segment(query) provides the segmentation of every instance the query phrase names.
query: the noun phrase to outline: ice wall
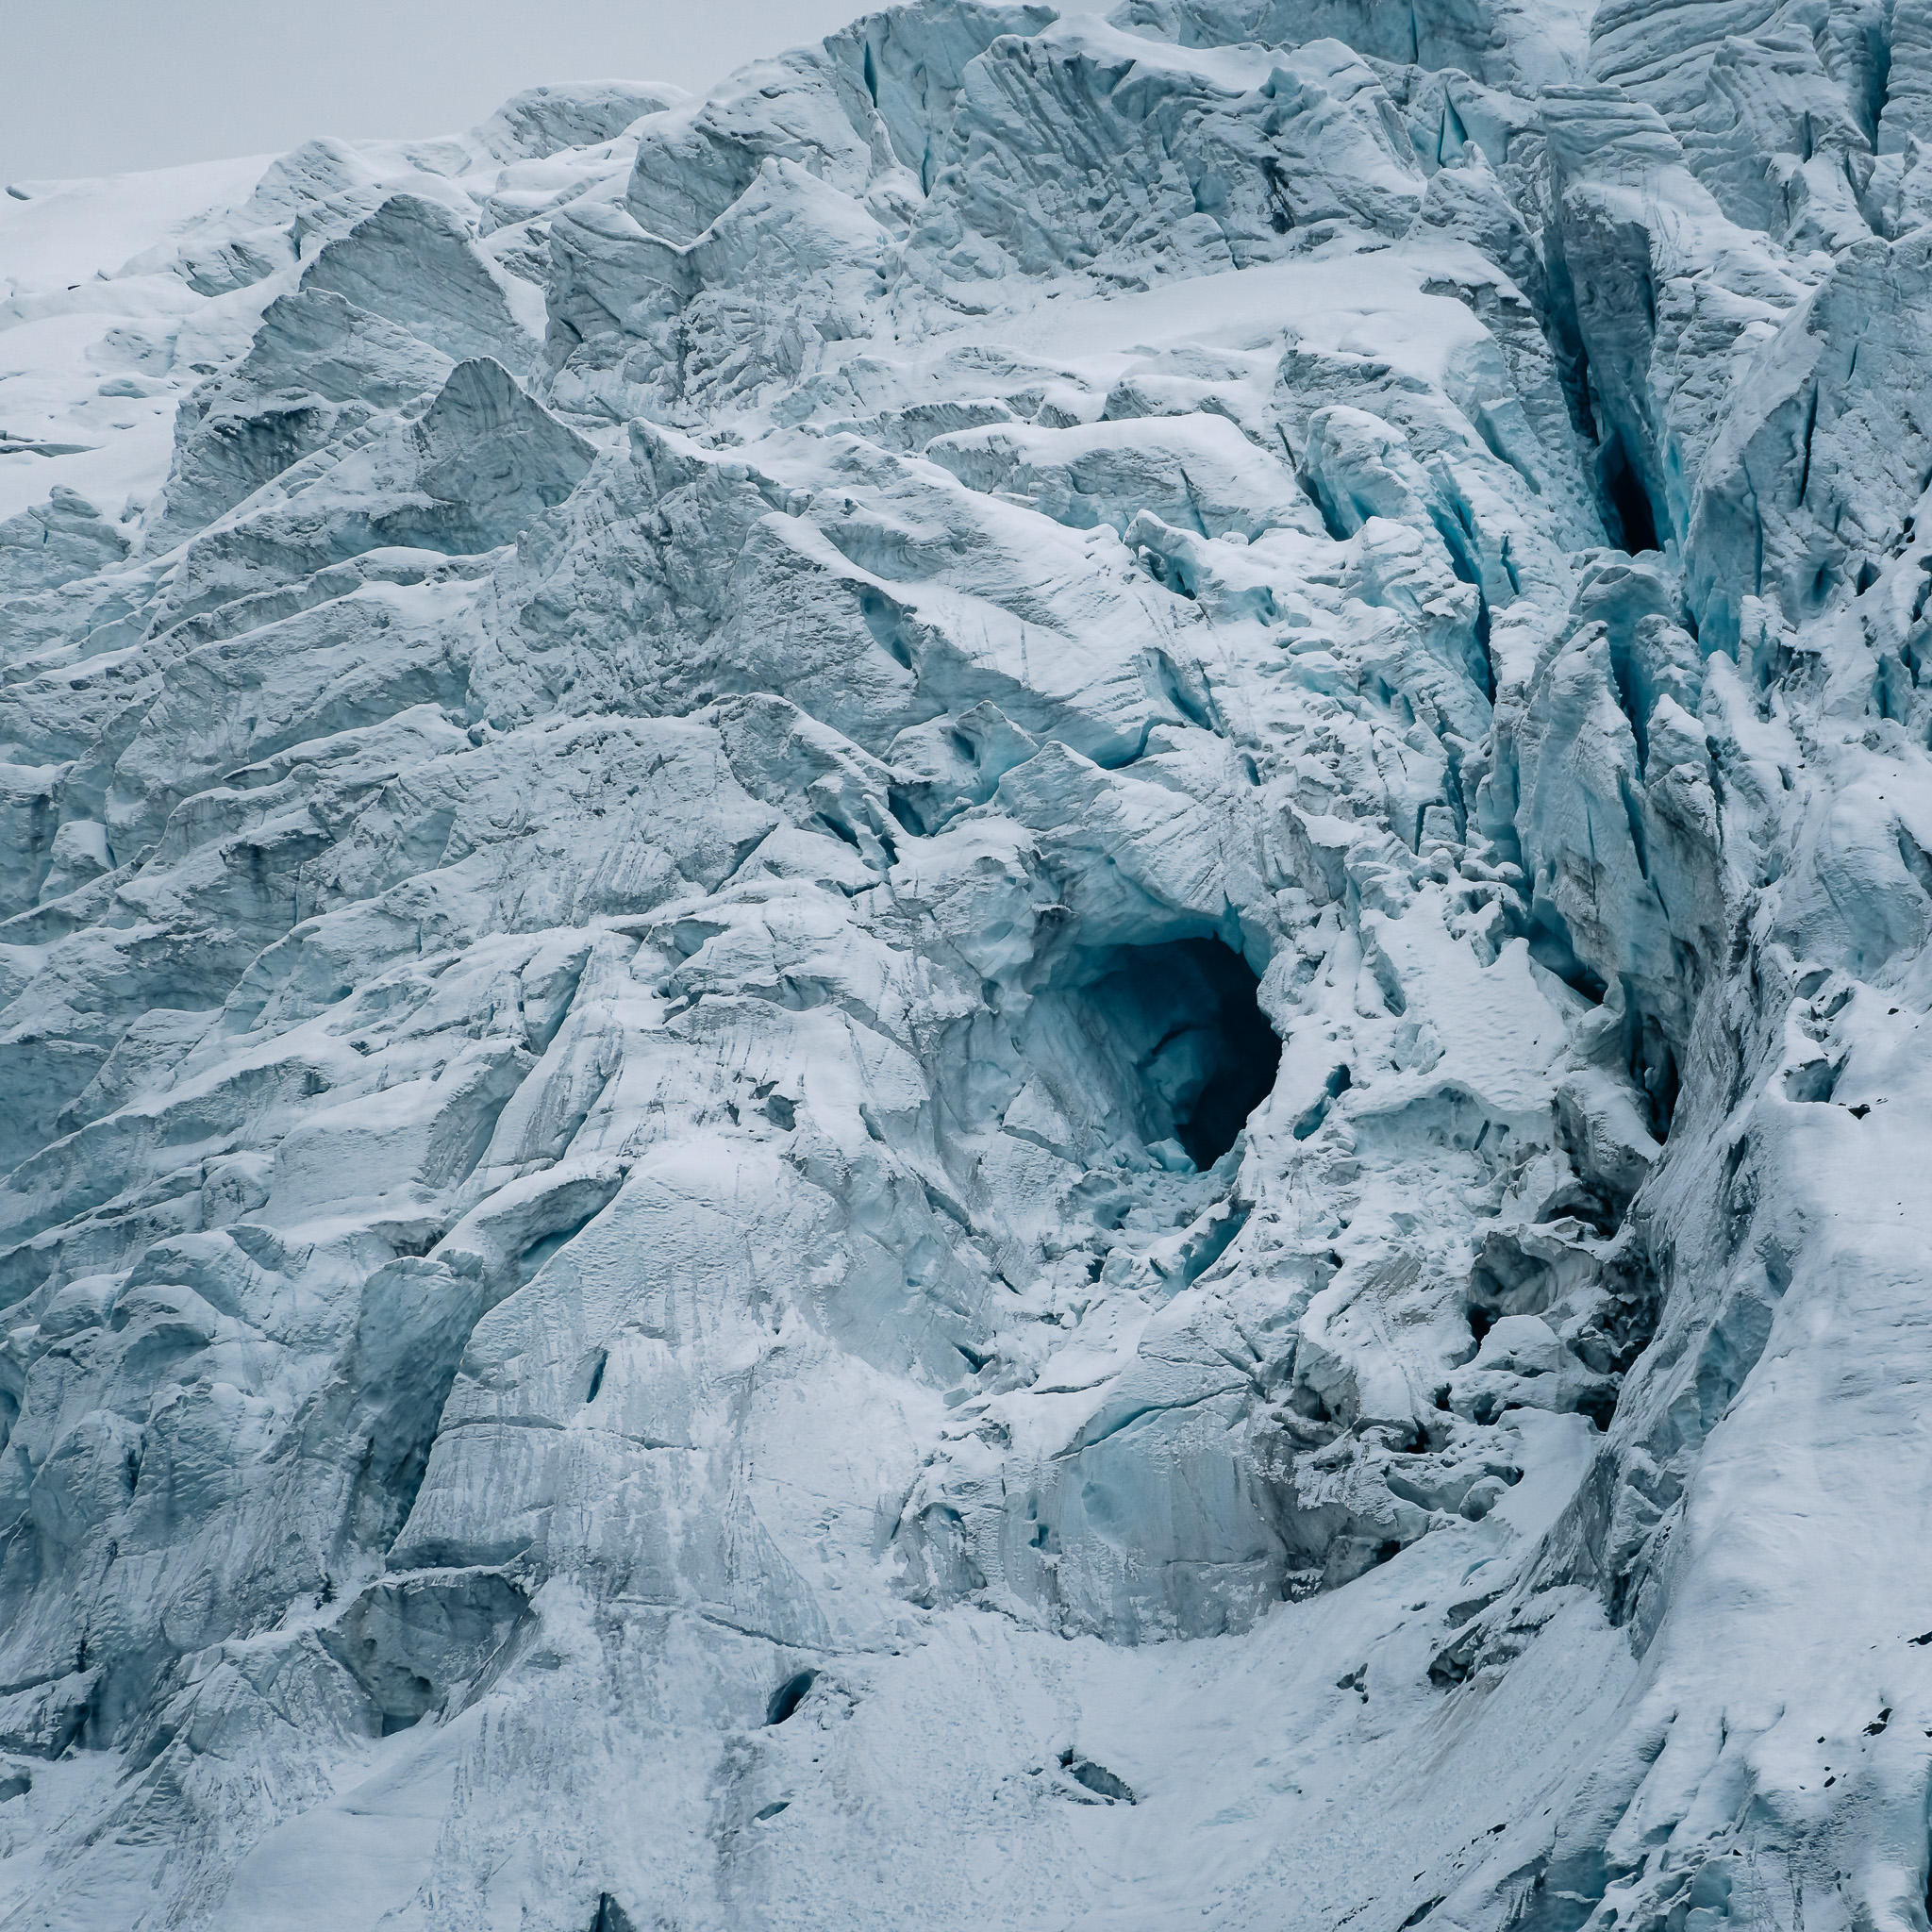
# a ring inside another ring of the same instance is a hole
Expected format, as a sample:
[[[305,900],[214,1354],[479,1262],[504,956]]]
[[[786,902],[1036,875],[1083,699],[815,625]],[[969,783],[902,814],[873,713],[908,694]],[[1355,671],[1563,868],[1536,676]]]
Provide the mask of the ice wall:
[[[0,208],[0,1926],[792,1929],[1924,1928],[1932,1772],[1932,1581],[1915,1475],[1932,1355],[1922,1167],[1932,1140],[1932,732],[1926,323],[1932,319],[1932,21],[1915,0],[1517,6],[1510,0],[1129,0],[1111,17],[924,0],[747,67],[703,100],[628,82],[535,90],[448,142],[310,144],[271,164],[18,188]]]

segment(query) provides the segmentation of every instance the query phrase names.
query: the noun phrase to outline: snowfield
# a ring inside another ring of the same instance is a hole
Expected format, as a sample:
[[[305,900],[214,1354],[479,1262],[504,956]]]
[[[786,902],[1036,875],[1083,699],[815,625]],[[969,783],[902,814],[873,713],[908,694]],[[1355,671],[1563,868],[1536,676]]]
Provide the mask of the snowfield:
[[[465,135],[8,190],[0,240],[0,1928],[244,1932],[1925,1932],[1932,1807],[1932,8],[1920,0],[1126,0],[1110,17],[923,0],[747,67],[703,100],[637,82],[532,90]]]

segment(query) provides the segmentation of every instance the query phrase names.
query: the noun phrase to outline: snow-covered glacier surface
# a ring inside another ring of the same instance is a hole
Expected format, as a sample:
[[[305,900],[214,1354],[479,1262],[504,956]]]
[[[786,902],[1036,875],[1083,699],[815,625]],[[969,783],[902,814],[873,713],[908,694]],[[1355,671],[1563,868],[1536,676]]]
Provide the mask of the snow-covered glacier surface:
[[[1922,0],[1129,0],[1109,18],[928,0],[748,67],[704,100],[630,82],[532,91],[465,136],[13,191],[0,208],[0,1925],[653,1932],[1870,1928],[1924,1928],[1932,1774],[1932,1566],[1924,1498],[1932,1354],[1932,8]]]

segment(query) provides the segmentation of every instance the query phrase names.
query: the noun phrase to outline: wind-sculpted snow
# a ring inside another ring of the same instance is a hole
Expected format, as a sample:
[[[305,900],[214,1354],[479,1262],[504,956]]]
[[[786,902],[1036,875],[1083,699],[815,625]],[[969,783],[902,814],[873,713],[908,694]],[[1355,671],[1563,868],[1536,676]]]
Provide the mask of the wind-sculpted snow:
[[[628,81],[526,92],[469,135],[14,192],[0,208],[0,1925],[727,1931],[792,1927],[1924,1931],[1932,1856],[1932,1590],[1915,1491],[1931,1350],[1921,1168],[1932,1137],[1932,798],[1926,427],[1932,15],[1895,5],[1129,0],[1112,17],[924,0],[747,67],[703,100]]]

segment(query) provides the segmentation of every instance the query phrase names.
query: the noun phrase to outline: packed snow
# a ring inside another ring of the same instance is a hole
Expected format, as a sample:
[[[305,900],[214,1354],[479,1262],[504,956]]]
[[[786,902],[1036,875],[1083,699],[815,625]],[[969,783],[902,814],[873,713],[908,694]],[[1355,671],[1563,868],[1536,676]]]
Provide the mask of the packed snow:
[[[748,66],[702,99],[640,81],[531,90],[468,134],[10,190],[0,207],[0,1927],[504,1932],[1174,1932],[1925,1931],[1932,1795],[1932,1557],[1918,1485],[1928,1443],[1932,925],[1932,8],[1917,1],[1125,0],[1110,17],[922,0]]]

